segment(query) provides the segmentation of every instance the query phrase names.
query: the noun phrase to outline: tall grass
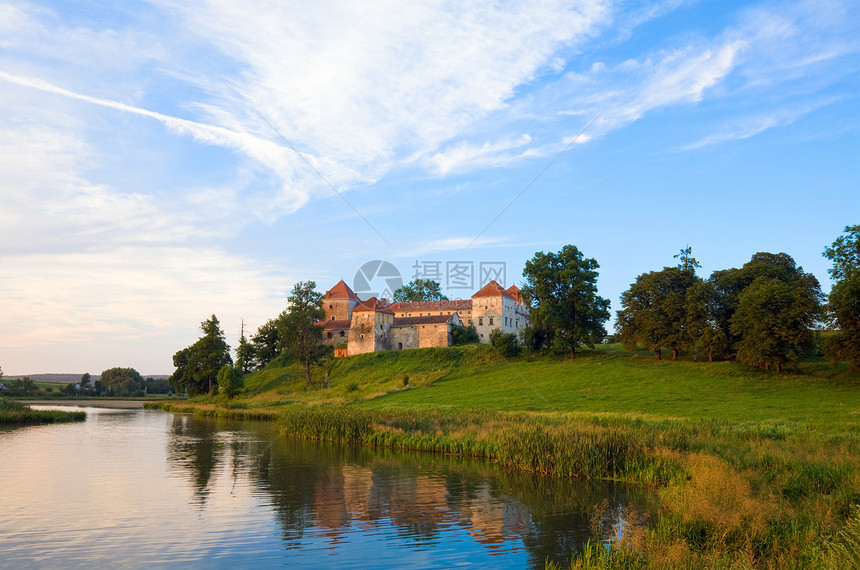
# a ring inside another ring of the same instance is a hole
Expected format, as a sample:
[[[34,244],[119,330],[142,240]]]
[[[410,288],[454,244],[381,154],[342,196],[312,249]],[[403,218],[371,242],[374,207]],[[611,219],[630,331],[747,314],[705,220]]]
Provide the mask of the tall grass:
[[[46,423],[68,422],[75,421],[83,421],[86,417],[86,413],[82,411],[69,412],[65,411],[43,410],[35,410],[16,401],[4,397],[0,397],[0,424],[11,425],[28,425]]]

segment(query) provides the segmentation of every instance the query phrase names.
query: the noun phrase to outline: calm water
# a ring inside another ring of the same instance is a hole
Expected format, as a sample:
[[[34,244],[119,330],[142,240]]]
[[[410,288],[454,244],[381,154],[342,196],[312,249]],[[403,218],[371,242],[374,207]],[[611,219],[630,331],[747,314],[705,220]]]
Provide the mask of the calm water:
[[[640,493],[619,485],[563,481],[510,472],[482,462],[460,458],[343,447],[290,440],[276,434],[271,424],[220,420],[142,410],[112,410],[89,408],[87,422],[0,430],[0,568],[37,567],[267,567],[278,566],[354,568],[543,567],[545,559],[564,561],[588,538],[610,539],[630,520],[639,517],[645,500]]]

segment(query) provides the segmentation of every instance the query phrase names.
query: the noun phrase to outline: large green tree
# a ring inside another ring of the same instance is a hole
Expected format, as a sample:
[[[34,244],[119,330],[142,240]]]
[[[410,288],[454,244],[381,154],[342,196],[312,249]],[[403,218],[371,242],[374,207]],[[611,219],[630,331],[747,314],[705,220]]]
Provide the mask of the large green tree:
[[[707,354],[708,361],[713,362],[715,358],[722,358],[728,352],[728,340],[724,332],[718,325],[716,318],[718,299],[713,283],[709,281],[698,280],[686,290],[686,314],[685,331],[688,336],[689,347],[696,353],[696,357],[701,353]]]
[[[526,283],[520,291],[531,307],[530,326],[533,330],[540,330],[540,334],[528,334],[530,339],[540,339],[539,344],[547,344],[553,351],[575,353],[577,348],[583,345],[593,348],[606,334],[604,324],[609,318],[610,301],[597,295],[598,261],[586,257],[574,245],[567,245],[557,253],[538,252],[532,259],[526,262],[524,273]]]
[[[190,395],[195,395],[213,391],[216,381],[218,372],[224,365],[232,364],[229,347],[226,342],[217,317],[213,314],[210,318],[201,323],[202,337],[192,345],[179,351],[172,357],[176,370],[169,379],[171,385],[177,393],[186,392]]]
[[[792,257],[785,253],[758,252],[752,256],[750,260],[740,268],[733,268],[713,272],[709,279],[713,286],[716,294],[713,310],[713,315],[717,325],[725,336],[731,350],[735,350],[741,338],[741,330],[736,328],[734,333],[731,324],[732,319],[738,308],[741,293],[758,278],[776,279],[787,282],[798,280],[805,274],[798,267]]]
[[[268,320],[257,329],[257,333],[251,337],[251,344],[253,348],[253,361],[255,369],[262,369],[280,354],[283,343],[280,342],[279,330],[287,312],[282,312],[277,318]]]
[[[305,369],[307,385],[311,385],[310,366],[319,357],[323,334],[322,327],[315,324],[325,318],[325,312],[322,306],[322,294],[315,290],[316,285],[314,281],[298,282],[292,289],[288,298],[288,308],[279,320],[278,332],[279,340],[283,347],[303,363]]]
[[[434,301],[449,300],[446,296],[441,293],[441,284],[435,281],[431,280],[416,279],[402,286],[394,291],[393,296],[395,302],[411,302]]]
[[[677,360],[680,351],[693,347],[694,337],[688,332],[688,290],[700,281],[693,270],[680,267],[666,267],[660,271],[653,271],[639,276],[629,289],[622,293],[621,300],[622,309],[617,312],[616,329],[619,339],[628,350],[634,350],[640,345],[654,353],[656,359],[661,359],[662,347],[672,350],[673,360]]]
[[[114,367],[101,372],[100,377],[101,384],[105,393],[116,396],[137,396],[143,392],[144,382],[143,378],[138,371],[133,368]]]
[[[731,332],[740,338],[737,347],[737,359],[746,364],[780,372],[786,362],[795,360],[813,348],[813,328],[820,313],[821,292],[816,277],[806,274],[803,278],[784,280],[775,278],[759,277],[743,290],[739,296],[737,309],[731,320]]]
[[[824,354],[831,362],[846,361],[854,371],[860,369],[860,225],[845,227],[844,235],[838,237],[831,246],[825,249],[824,256],[832,261],[833,266],[829,271],[832,278],[836,280],[831,290],[826,308],[828,320],[835,329],[825,340],[822,347]]]

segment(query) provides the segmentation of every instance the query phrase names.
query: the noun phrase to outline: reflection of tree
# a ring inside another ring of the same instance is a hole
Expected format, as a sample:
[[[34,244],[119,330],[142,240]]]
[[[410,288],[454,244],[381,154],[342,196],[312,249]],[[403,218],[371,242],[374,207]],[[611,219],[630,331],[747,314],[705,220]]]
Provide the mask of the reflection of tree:
[[[219,441],[213,420],[180,415],[174,415],[172,425],[169,433],[167,459],[168,463],[188,473],[189,479],[193,486],[196,503],[204,504],[209,493],[209,482],[223,454],[223,444]]]

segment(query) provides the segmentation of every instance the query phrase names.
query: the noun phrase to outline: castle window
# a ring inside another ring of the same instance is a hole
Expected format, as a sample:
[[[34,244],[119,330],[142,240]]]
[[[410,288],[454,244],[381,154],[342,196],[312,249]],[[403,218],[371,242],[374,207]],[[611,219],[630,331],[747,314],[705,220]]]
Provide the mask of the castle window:
[[[490,317],[489,320],[489,325],[493,326],[493,317]]]
[[[344,331],[340,331],[339,335],[342,337],[345,336],[345,332]]]
[[[483,326],[483,319],[484,318],[480,317],[478,319],[478,324],[479,326]]]
[[[335,316],[333,314],[331,317],[332,322],[333,321],[335,320]]]
[[[330,304],[329,308],[332,309],[333,309],[333,305]]]
[[[327,334],[327,338],[331,339],[333,335],[332,336],[332,332],[328,332]]]
[[[360,334],[360,339],[364,339],[365,334],[364,336],[364,334]]]

